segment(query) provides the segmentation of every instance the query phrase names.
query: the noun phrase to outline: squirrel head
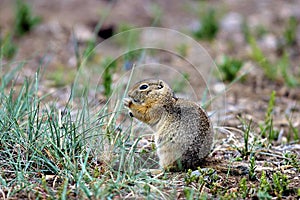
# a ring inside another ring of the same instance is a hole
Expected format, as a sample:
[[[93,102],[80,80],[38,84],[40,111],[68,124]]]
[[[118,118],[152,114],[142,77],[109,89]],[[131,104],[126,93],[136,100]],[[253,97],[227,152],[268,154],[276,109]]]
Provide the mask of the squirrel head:
[[[143,106],[147,106],[148,108],[155,107],[163,106],[167,106],[172,104],[172,99],[175,98],[174,94],[172,90],[168,84],[162,80],[154,79],[147,79],[139,82],[133,85],[133,87],[129,90],[128,95],[131,99],[133,103],[139,105]]]

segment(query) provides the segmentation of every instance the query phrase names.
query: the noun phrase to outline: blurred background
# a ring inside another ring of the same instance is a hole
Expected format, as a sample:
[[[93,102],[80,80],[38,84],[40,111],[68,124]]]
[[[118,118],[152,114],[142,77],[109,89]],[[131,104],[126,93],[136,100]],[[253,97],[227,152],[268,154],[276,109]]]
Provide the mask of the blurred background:
[[[140,1],[136,0],[125,1],[103,0],[91,0],[84,2],[77,0],[54,1],[40,0],[17,1],[5,0],[0,0],[0,23],[2,54],[5,60],[35,60],[45,62],[54,70],[62,68],[69,70],[76,67],[77,61],[91,45],[92,41],[96,44],[118,33],[132,28],[154,26],[177,30],[192,37],[205,47],[215,61],[224,55],[246,61],[255,59],[251,54],[250,40],[254,39],[259,47],[271,62],[275,62],[282,54],[287,53],[293,66],[299,63],[299,51],[300,29],[298,25],[300,16],[300,2],[296,0],[283,1],[260,0],[242,1],[229,0],[223,1],[181,1],[167,0],[163,1],[147,0]],[[177,49],[183,54],[188,52],[188,47],[182,46]],[[300,72],[295,69],[289,69],[296,74]]]
[[[300,0],[294,0],[131,0],[0,0],[0,71],[1,75],[0,96],[0,131],[1,135],[0,168],[0,195],[9,197],[15,195],[22,199],[33,194],[43,198],[63,199],[70,195],[76,198],[145,198],[146,194],[151,199],[192,199],[207,193],[212,196],[202,196],[204,200],[223,195],[225,199],[254,198],[259,199],[284,198],[284,194],[295,200],[300,195],[299,182],[300,92]],[[215,147],[212,154],[213,168],[220,163],[229,168],[207,179],[207,173],[197,179],[190,174],[169,174],[165,177],[152,177],[145,173],[136,173],[141,168],[157,167],[156,156],[151,130],[143,124],[131,120],[122,106],[122,98],[126,96],[127,85],[148,77],[161,78],[167,81],[178,96],[191,99],[201,104],[211,116],[219,116],[213,122],[215,129]],[[245,170],[241,173],[231,174],[231,164]],[[83,97],[85,101],[71,102],[74,97]],[[155,164],[146,165],[145,159]],[[156,48],[144,48],[153,44]],[[204,184],[204,179],[212,182]],[[156,28],[135,29],[146,27]],[[27,185],[26,191],[21,190]],[[135,63],[137,68],[132,70]],[[117,163],[118,169],[113,168]]]

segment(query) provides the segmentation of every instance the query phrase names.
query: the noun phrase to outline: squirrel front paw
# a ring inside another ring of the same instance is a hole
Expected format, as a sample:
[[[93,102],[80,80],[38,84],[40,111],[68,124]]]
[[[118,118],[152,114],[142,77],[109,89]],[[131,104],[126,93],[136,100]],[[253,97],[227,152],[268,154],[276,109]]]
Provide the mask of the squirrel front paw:
[[[130,108],[130,106],[132,103],[131,99],[127,98],[126,97],[123,101],[124,106],[128,108],[129,110]],[[134,117],[131,111],[128,112],[128,113],[130,117]]]
[[[129,111],[128,113],[131,118],[133,118],[135,116],[132,114],[133,113]]]

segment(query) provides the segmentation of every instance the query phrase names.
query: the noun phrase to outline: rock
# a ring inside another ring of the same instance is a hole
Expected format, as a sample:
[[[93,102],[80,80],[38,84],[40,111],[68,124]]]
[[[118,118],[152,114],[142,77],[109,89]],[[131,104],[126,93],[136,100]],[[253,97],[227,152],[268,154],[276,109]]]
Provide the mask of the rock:
[[[277,48],[277,40],[275,36],[276,35],[271,34],[267,34],[265,35],[264,35],[261,41],[261,46],[262,44],[263,48],[271,50],[276,50]]]
[[[93,32],[87,27],[83,25],[76,25],[74,28],[74,34],[76,38],[79,42],[87,42],[93,39],[94,35],[93,37]]]
[[[225,83],[219,82],[215,84],[214,83],[213,89],[215,93],[219,94],[220,93],[224,93],[226,89],[226,88],[224,84]]]
[[[242,22],[242,17],[239,13],[233,12],[229,12],[221,21],[221,28],[223,31],[230,32],[236,32],[240,31]]]

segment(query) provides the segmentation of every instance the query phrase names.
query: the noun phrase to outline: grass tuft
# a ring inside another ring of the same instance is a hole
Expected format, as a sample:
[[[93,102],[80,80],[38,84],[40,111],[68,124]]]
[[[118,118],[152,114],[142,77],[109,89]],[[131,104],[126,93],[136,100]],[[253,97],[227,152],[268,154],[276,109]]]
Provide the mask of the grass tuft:
[[[276,172],[273,174],[272,181],[273,179],[273,184],[272,186],[275,194],[278,198],[282,198],[283,193],[287,191],[288,189],[289,181],[286,175],[285,175],[280,172]]]
[[[102,65],[104,69],[103,78],[104,94],[108,99],[112,92],[112,75],[117,66],[116,62],[112,59],[112,58],[108,57],[104,59],[101,64]]]
[[[211,41],[212,40],[216,37],[219,30],[219,23],[216,16],[216,11],[213,9],[209,9],[203,16],[200,20],[200,26],[193,34],[195,38],[199,39],[203,39]]]
[[[252,52],[251,57],[252,55],[253,60],[260,64],[260,65],[264,71],[266,76],[270,79],[273,80],[277,77],[277,68],[276,66],[274,67],[271,62],[267,59],[263,52],[259,47],[254,37],[252,36],[248,36],[248,38]]]
[[[256,180],[256,174],[255,170],[256,168],[255,157],[256,156],[252,155],[250,157],[249,173],[249,180]]]
[[[17,36],[22,36],[28,32],[29,32],[41,21],[40,17],[33,16],[33,14],[30,5],[26,3],[22,0],[16,0],[15,22],[15,27],[14,32],[16,35]]]
[[[260,124],[261,135],[263,138],[268,137],[268,139],[270,143],[274,140],[276,140],[278,136],[278,131],[274,130],[273,127],[273,112],[275,105],[276,96],[276,92],[274,90],[271,94],[267,110],[264,123],[262,124]]]
[[[14,43],[13,41],[13,37],[11,33],[7,33],[2,39],[0,35],[0,57],[2,57],[2,56],[7,59],[12,59],[15,55],[17,51],[18,48],[17,47]]]
[[[295,16],[293,16],[289,18],[285,30],[283,34],[285,39],[286,44],[290,46],[293,45],[295,45],[297,42],[297,30],[298,24],[297,20]]]
[[[222,61],[223,62],[218,64],[218,68],[221,73],[221,80],[224,81],[232,82],[233,81],[237,78],[238,73],[242,67],[243,66],[243,62],[240,60],[232,58],[227,57],[229,56],[224,56]]]

